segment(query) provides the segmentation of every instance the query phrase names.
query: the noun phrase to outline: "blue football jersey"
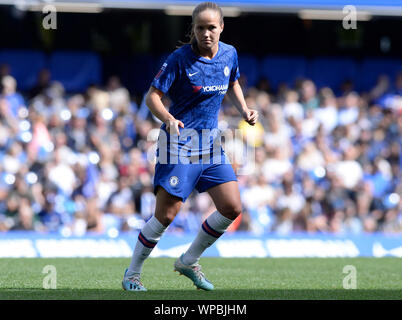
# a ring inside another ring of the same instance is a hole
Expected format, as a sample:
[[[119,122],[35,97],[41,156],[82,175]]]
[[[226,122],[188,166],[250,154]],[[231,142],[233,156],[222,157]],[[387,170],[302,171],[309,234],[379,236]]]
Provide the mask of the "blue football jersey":
[[[237,53],[234,47],[219,41],[219,46],[217,54],[211,59],[204,58],[193,52],[190,44],[187,44],[176,50],[169,56],[154,79],[151,85],[166,94],[172,101],[169,111],[175,118],[182,121],[185,127],[197,130],[217,128],[219,110],[230,83],[238,79],[240,75],[239,70]],[[166,125],[162,125],[163,130]]]

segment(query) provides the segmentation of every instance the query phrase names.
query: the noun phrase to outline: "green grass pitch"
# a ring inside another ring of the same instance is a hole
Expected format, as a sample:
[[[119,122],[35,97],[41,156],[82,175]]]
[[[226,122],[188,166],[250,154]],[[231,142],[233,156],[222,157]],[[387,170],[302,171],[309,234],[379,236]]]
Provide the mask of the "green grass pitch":
[[[173,271],[174,258],[149,258],[144,265],[142,280],[149,292],[127,292],[122,290],[121,285],[122,276],[131,259],[123,258],[27,258],[15,259],[1,258],[0,263],[0,300],[38,299],[57,300],[103,299],[114,300],[134,299],[143,300],[232,300],[305,299],[376,299],[402,299],[402,259],[394,258],[201,258],[200,262],[208,279],[214,283],[216,290],[209,292],[196,290],[191,281]],[[57,289],[43,289],[43,281],[46,275],[41,272],[46,265],[55,265],[57,273]],[[357,289],[343,289],[343,281],[347,274],[343,273],[343,269],[347,264],[356,267]]]

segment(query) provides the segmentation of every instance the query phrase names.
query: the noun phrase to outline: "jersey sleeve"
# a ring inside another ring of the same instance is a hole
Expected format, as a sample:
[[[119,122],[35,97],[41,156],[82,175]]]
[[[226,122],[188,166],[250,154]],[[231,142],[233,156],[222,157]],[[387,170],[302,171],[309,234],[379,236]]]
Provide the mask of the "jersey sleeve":
[[[178,74],[178,62],[176,58],[176,55],[172,54],[171,54],[163,64],[160,69],[159,71],[154,78],[151,84],[154,87],[166,94],[169,90],[175,79],[177,78]]]
[[[231,82],[235,82],[240,76],[238,61],[238,57],[237,52],[235,48],[233,48],[233,65],[232,67],[229,81]]]

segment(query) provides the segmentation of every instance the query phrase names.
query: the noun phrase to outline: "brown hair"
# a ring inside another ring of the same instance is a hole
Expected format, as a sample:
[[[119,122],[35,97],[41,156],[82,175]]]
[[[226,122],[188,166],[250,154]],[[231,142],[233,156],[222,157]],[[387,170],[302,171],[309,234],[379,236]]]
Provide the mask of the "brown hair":
[[[212,2],[202,2],[193,9],[192,16],[191,30],[190,33],[186,36],[190,38],[190,42],[184,42],[180,41],[178,47],[180,47],[186,44],[191,44],[194,50],[198,52],[198,48],[196,39],[194,33],[194,25],[196,17],[202,12],[208,9],[213,10],[219,13],[220,17],[220,22],[221,26],[223,24],[223,20],[224,18],[222,10],[216,3]]]

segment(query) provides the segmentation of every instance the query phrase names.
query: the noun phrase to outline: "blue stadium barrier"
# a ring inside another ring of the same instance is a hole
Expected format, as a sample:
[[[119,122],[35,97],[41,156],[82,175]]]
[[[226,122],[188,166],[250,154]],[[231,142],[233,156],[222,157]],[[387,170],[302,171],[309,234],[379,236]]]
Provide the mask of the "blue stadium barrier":
[[[343,81],[350,80],[355,81],[355,88],[359,91],[367,91],[372,89],[376,83],[379,75],[384,74],[388,75],[392,84],[398,72],[402,72],[402,59],[390,58],[367,58],[360,61],[346,57],[317,57],[310,59],[300,56],[267,56],[260,60],[250,54],[239,54],[239,60],[240,72],[246,75],[249,86],[255,86],[261,77],[267,78],[270,82],[273,89],[277,90],[279,84],[284,83],[293,88],[297,79],[308,77],[316,83],[318,88],[329,85],[337,94]],[[102,61],[96,53],[76,51],[59,51],[47,56],[42,52],[31,50],[1,50],[0,55],[0,64],[4,63],[9,65],[13,76],[17,79],[18,89],[23,91],[31,89],[35,85],[40,69],[49,68],[51,72],[53,80],[58,80],[64,85],[67,92],[84,92],[90,84],[102,84]],[[157,57],[145,54],[122,58],[111,58],[108,62],[113,64],[115,70],[127,84],[129,88],[137,93],[142,93],[147,91],[152,80],[170,53],[167,53]]]
[[[152,72],[155,70],[155,65],[154,60],[152,56],[147,54],[143,54],[139,55],[135,55],[130,62],[129,69],[132,75],[132,84],[135,92],[139,93],[144,92],[148,90],[153,79],[156,73]]]
[[[307,77],[311,78],[314,81],[318,88],[327,87],[332,88],[335,92],[339,92],[342,83],[346,80],[350,80],[356,83],[358,72],[358,65],[355,59],[350,58],[336,57],[316,57],[309,62],[308,67]]]
[[[84,92],[90,84],[101,84],[102,80],[102,65],[100,57],[96,54],[91,52],[71,51],[58,51],[51,54],[50,58],[49,65],[53,80],[60,81],[68,92]]]
[[[29,50],[13,50],[4,50],[0,51],[0,65],[7,64],[10,68],[10,73],[17,81],[18,86],[18,90],[28,90],[32,88],[36,83],[38,77],[38,73],[44,68],[46,67],[46,58],[45,54],[39,51]]]
[[[307,68],[307,62],[305,57],[299,56],[266,56],[262,61],[260,67],[261,72],[260,75],[268,79],[273,89],[277,90],[279,85],[283,83],[287,84],[289,87],[293,87],[296,80],[300,78],[304,78],[306,76]]]
[[[205,251],[204,257],[258,257],[262,258],[287,257],[402,257],[402,235],[368,234],[356,235],[312,234],[300,233],[283,236],[276,234],[266,234],[258,236],[247,233],[239,232],[234,234],[226,233],[212,246]],[[130,257],[138,236],[138,232],[116,234],[114,237],[94,235],[64,237],[58,234],[43,234],[31,232],[10,232],[0,234],[0,257],[119,257]],[[177,257],[187,249],[194,238],[194,234],[174,234],[167,232],[152,252],[151,257]]]
[[[388,58],[366,58],[362,60],[359,70],[359,75],[357,83],[357,89],[366,91],[370,90],[375,86],[380,75],[385,74],[389,76],[392,84],[398,72],[402,72],[402,59]]]
[[[250,54],[239,54],[238,58],[239,62],[239,67],[240,73],[244,74],[246,77],[248,86],[255,86],[259,80],[260,74],[259,66],[259,62],[257,58],[254,56]]]

